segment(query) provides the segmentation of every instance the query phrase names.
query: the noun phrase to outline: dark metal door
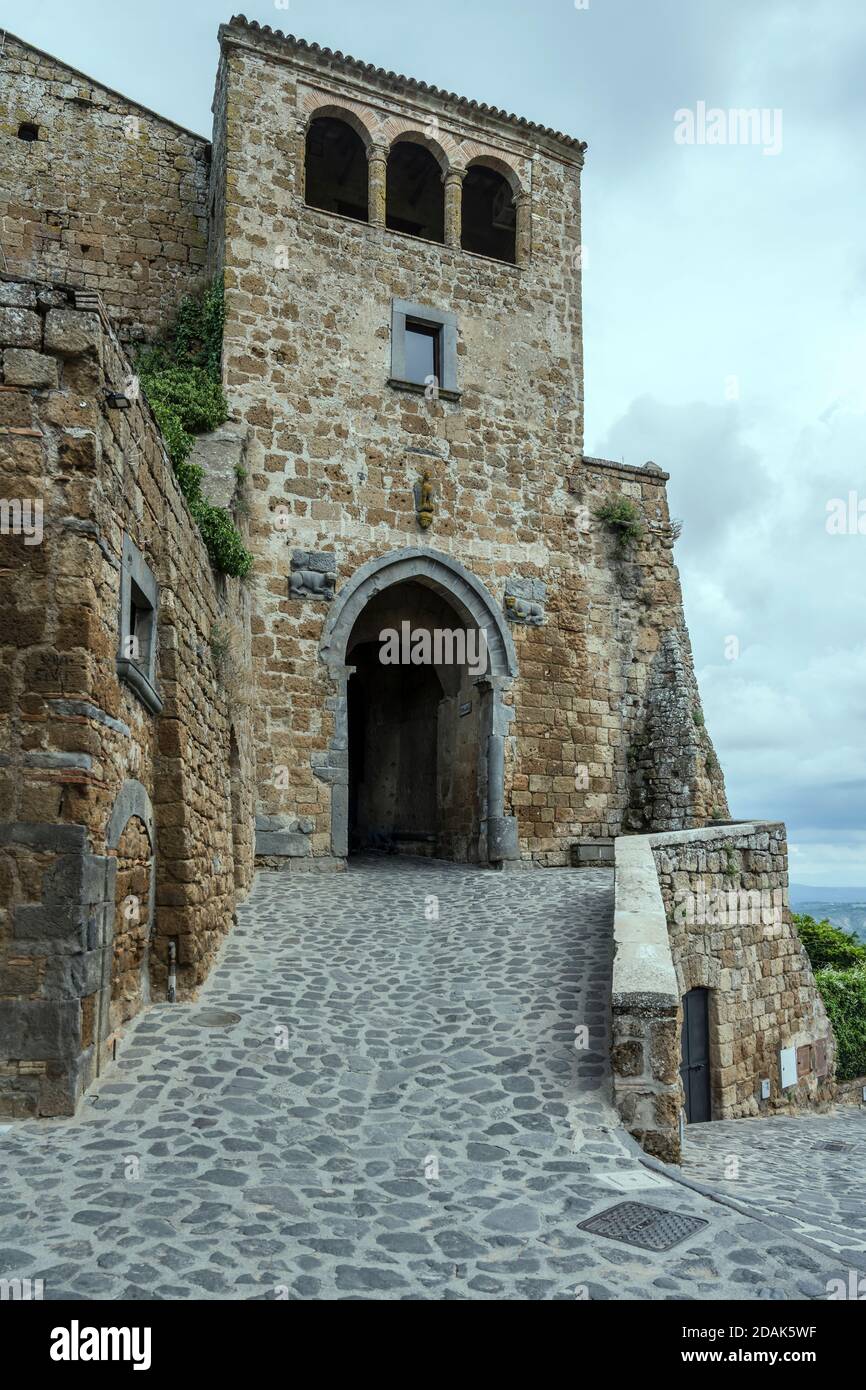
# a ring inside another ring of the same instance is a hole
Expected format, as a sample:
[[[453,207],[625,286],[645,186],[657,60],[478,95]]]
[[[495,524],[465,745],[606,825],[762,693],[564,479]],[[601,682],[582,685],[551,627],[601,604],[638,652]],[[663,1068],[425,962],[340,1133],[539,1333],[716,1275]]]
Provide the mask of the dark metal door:
[[[711,1120],[709,1052],[708,989],[695,987],[683,997],[683,1018],[681,1040],[682,1065],[680,1070],[685,1094],[686,1118],[691,1123]]]

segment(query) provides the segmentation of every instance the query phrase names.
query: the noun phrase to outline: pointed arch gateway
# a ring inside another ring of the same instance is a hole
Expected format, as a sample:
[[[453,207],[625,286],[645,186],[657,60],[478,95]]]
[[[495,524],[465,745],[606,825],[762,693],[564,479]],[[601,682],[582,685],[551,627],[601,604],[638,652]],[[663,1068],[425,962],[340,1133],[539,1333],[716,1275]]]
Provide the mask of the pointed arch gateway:
[[[319,758],[313,770],[332,785],[331,840],[333,855],[345,859],[359,830],[367,845],[387,842],[388,847],[497,866],[519,857],[517,819],[504,813],[505,740],[513,711],[502,700],[518,671],[513,641],[501,610],[483,583],[450,555],[429,549],[407,548],[367,562],[341,588],[331,606],[320,643],[320,656],[333,682],[334,731],[328,748]],[[483,634],[486,669],[480,674],[465,663],[382,667],[378,637],[382,629],[400,630],[407,620],[413,630],[463,629],[471,649],[470,633]],[[422,830],[425,805],[434,822]],[[436,790],[430,802],[430,781]]]

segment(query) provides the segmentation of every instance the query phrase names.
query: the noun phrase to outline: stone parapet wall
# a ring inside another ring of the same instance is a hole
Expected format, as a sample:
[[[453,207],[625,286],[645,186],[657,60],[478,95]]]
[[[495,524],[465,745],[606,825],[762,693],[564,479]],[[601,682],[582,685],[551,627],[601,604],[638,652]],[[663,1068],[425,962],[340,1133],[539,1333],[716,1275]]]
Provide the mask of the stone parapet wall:
[[[680,1002],[677,979],[671,955],[665,910],[648,836],[620,837],[615,844],[616,867],[612,996],[612,1068],[615,1104],[626,1127],[648,1152],[669,1162],[679,1162],[681,1155],[679,1124],[682,1095],[679,1073],[680,1055]]]
[[[0,1115],[71,1114],[116,1026],[151,997],[164,998],[169,941],[178,945],[180,994],[189,995],[204,978],[251,876],[253,782],[248,599],[242,584],[215,575],[144,399],[121,397],[132,370],[97,298],[62,286],[0,276],[0,497],[4,504],[0,541],[0,747]],[[122,678],[126,631],[120,631],[128,546],[132,543],[154,578],[157,620],[153,684]],[[41,534],[15,523],[36,515],[41,506]],[[150,865],[152,880],[143,902],[121,903],[140,895]]]
[[[713,1117],[723,1119],[781,1111],[791,1113],[829,1103],[834,1097],[835,1043],[832,1031],[806,952],[792,922],[788,896],[788,858],[785,826],[778,822],[704,828],[682,836],[652,838],[653,850],[668,921],[672,955],[681,995],[698,986],[711,991],[710,1037]],[[818,1042],[826,1043],[825,1076],[818,1076],[815,1056],[794,1086],[781,1088],[779,1049],[809,1047]],[[760,1080],[770,1080],[770,1097],[761,1100]]]
[[[788,901],[787,850],[784,825],[773,823],[742,823],[658,835],[623,837],[616,841],[615,957],[613,979],[613,1064],[615,1099],[624,1123],[648,1151],[678,1162],[680,1149],[682,997],[693,988],[709,990],[709,1039],[712,1119],[825,1108],[835,1098],[835,1041],[807,956],[793,926]],[[787,1050],[794,1069],[792,1084],[781,1073],[781,1049]],[[769,1082],[769,1096],[762,1097],[761,1082]]]
[[[0,270],[82,286],[100,292],[122,341],[152,338],[206,270],[210,148],[207,142],[6,32],[0,53],[0,160],[0,239],[6,259]],[[35,128],[35,139],[22,139],[19,131]]]

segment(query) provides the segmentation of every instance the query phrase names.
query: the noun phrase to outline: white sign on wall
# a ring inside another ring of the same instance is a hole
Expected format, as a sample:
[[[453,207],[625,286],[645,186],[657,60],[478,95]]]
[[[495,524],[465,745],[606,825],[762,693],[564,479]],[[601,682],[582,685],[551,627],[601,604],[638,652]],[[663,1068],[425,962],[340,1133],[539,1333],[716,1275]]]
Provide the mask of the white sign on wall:
[[[780,1062],[781,1084],[782,1089],[786,1089],[797,1084],[797,1068],[796,1049],[792,1047],[780,1049]]]

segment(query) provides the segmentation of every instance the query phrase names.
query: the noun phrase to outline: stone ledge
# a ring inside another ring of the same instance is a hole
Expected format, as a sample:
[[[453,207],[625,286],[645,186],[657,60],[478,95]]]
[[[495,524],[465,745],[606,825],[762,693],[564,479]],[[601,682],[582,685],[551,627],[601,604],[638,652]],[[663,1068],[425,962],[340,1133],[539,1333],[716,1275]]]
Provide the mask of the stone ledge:
[[[584,455],[581,459],[581,465],[621,473],[633,480],[637,478],[656,482],[663,484],[669,480],[670,474],[654,465],[650,466],[627,465],[623,463]]]

